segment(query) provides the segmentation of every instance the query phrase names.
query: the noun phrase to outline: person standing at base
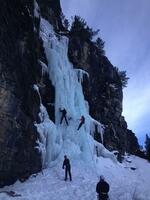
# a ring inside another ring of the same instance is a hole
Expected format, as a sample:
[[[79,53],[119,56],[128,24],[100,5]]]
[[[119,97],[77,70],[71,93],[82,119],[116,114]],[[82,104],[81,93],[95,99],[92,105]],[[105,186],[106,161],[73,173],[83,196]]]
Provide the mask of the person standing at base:
[[[105,180],[104,176],[101,175],[100,177],[100,181],[97,183],[96,187],[96,191],[98,194],[98,200],[108,200],[109,196],[108,195],[109,189],[109,185]]]
[[[80,121],[80,123],[77,130],[79,130],[81,127],[85,122],[85,117],[83,116],[81,116]]]
[[[65,179],[63,180],[67,181],[67,177],[69,173],[70,181],[72,181],[71,168],[70,161],[67,157],[66,155],[64,156],[63,167],[62,166],[63,170],[65,167]]]

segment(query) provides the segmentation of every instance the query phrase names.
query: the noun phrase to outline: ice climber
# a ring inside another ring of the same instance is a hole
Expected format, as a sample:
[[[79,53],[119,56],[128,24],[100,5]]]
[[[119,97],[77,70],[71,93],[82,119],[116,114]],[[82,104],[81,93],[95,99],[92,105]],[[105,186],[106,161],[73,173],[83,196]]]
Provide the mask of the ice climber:
[[[68,159],[66,155],[64,157],[63,168],[62,166],[63,170],[65,167],[65,179],[63,180],[67,181],[67,177],[69,173],[70,181],[72,181],[71,170],[70,160]]]
[[[109,196],[108,198],[109,186],[109,185],[105,180],[104,176],[101,175],[100,177],[100,181],[98,182],[96,187],[96,191],[98,194],[98,200],[108,200]]]
[[[67,125],[68,125],[67,117],[66,116],[67,112],[65,108],[61,109],[60,107],[59,111],[60,110],[61,113],[62,111],[61,121],[60,119],[60,123],[61,125],[64,118]]]
[[[81,116],[80,121],[80,123],[77,130],[79,130],[81,127],[85,122],[85,117],[83,116]]]

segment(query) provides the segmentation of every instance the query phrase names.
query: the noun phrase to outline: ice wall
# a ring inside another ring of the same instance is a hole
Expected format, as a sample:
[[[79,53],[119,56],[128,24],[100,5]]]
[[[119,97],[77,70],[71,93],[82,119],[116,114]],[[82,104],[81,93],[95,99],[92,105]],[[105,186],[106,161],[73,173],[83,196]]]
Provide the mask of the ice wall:
[[[93,139],[92,134],[94,130],[94,126],[97,125],[102,137],[103,129],[100,123],[90,117],[88,109],[88,103],[84,99],[82,88],[82,76],[86,73],[81,70],[75,70],[71,64],[68,59],[68,38],[63,36],[57,35],[55,33],[52,26],[45,19],[41,19],[40,30],[40,35],[42,39],[46,55],[48,62],[48,69],[49,77],[53,84],[55,88],[55,124],[50,121],[50,119],[45,118],[46,122],[42,121],[47,124],[44,128],[44,130],[48,129],[47,134],[47,140],[45,148],[47,152],[44,161],[48,166],[52,165],[57,159],[64,154],[67,154],[70,158],[74,158],[79,157],[85,160],[89,163],[93,162],[93,157],[95,153],[95,146],[97,146],[101,155],[107,156],[109,154],[110,158],[113,155],[105,150],[104,146],[98,143]],[[58,110],[62,107],[66,109],[67,113],[67,117],[69,125],[66,125],[65,120],[61,125],[60,122],[61,112]],[[78,131],[77,128],[80,122],[79,120],[83,114],[85,118],[85,123]],[[45,111],[42,104],[41,109],[41,113],[44,112],[46,113],[46,108]]]

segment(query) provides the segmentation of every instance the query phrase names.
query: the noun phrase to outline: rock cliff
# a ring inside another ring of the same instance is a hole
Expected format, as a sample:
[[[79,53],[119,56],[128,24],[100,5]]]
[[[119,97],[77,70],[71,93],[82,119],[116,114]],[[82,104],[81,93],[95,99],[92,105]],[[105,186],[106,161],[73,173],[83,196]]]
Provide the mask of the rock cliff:
[[[120,75],[118,69],[112,65],[106,56],[100,55],[96,46],[94,42],[89,41],[85,41],[78,35],[75,33],[70,35],[69,46],[69,50],[68,54],[70,59],[74,66],[80,68],[84,70],[89,73],[89,78],[85,77],[83,82],[84,94],[86,99],[89,103],[90,113],[92,117],[104,124],[105,129],[104,134],[104,145],[110,150],[114,150],[114,149],[118,150],[120,154],[124,154],[126,152],[135,153],[139,147],[137,139],[132,131],[127,129],[127,124],[122,114],[123,89]],[[95,138],[100,141],[100,138]]]
[[[12,1],[7,0],[2,2],[1,1],[0,12],[0,58],[0,159],[0,186],[12,183],[18,178],[22,180],[27,178],[30,174],[35,173],[41,170],[41,155],[37,148],[37,144],[38,134],[33,122],[37,122],[40,120],[38,114],[40,110],[40,99],[38,94],[33,87],[36,83],[39,87],[43,102],[47,109],[51,119],[54,120],[54,109],[46,103],[54,101],[54,90],[49,79],[48,75],[42,75],[42,67],[40,63],[41,61],[46,64],[46,60],[41,40],[39,36],[39,32],[40,12],[35,1],[16,0]],[[60,10],[59,1],[58,2],[58,6],[52,1],[39,1],[39,5],[41,5],[42,12],[46,6],[50,4],[52,12],[51,18],[53,26],[56,26],[56,21],[57,15],[55,14],[55,10]],[[59,28],[61,21],[58,27]]]

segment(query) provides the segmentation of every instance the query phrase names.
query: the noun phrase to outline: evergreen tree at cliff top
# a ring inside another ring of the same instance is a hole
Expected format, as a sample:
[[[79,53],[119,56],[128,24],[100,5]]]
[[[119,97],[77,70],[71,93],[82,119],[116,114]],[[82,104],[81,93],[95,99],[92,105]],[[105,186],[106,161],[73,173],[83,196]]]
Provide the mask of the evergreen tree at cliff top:
[[[146,134],[145,146],[147,159],[150,161],[150,137]]]
[[[87,41],[92,40],[93,37],[98,34],[99,30],[95,31],[92,30],[92,28],[90,28],[87,24],[84,19],[79,16],[75,16],[71,27],[70,34],[73,35],[80,36],[80,37],[82,40]]]
[[[96,41],[93,41],[93,37],[94,37],[99,34],[99,29],[95,31],[87,25],[87,23],[84,19],[79,16],[74,16],[74,18],[71,27],[70,32],[70,36],[73,37],[78,37],[81,43],[82,42],[91,42],[97,49],[98,55],[101,57],[105,56],[105,52],[104,48],[105,46],[105,42],[99,37],[97,37]],[[120,78],[120,83],[122,87],[123,88],[127,86],[128,80],[129,79],[126,74],[126,71],[121,71],[116,67],[114,67],[118,73],[118,75]]]

